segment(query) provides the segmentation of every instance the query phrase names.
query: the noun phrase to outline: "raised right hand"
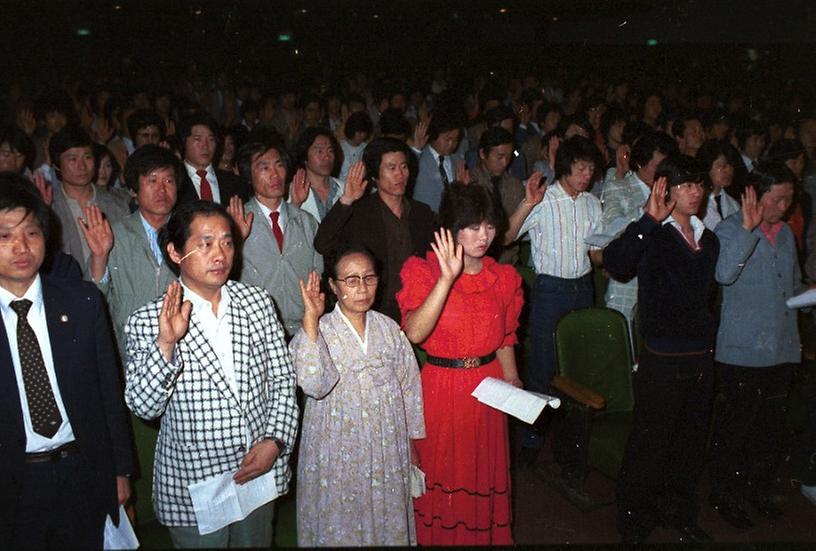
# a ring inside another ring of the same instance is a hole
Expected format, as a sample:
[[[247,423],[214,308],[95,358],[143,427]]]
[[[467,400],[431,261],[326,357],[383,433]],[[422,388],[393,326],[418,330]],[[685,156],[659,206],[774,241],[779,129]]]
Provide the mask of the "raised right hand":
[[[431,248],[436,255],[439,263],[442,278],[450,282],[454,281],[462,271],[464,262],[463,259],[463,248],[461,244],[456,243],[450,230],[442,228],[438,231],[434,232],[435,239],[435,243],[431,243]]]
[[[755,189],[751,186],[747,186],[742,195],[743,228],[751,233],[762,221],[762,217],[764,209],[763,205],[758,202]]]
[[[363,161],[358,161],[351,166],[346,178],[345,183],[344,192],[340,200],[340,202],[347,206],[358,200],[364,195],[367,184],[365,177],[365,165]]]
[[[668,201],[667,182],[665,177],[661,177],[656,180],[652,187],[651,193],[644,208],[645,212],[658,222],[663,222],[671,213],[674,208],[676,200]]]
[[[159,333],[157,339],[157,343],[167,359],[171,357],[174,346],[188,331],[192,305],[190,301],[183,301],[183,289],[178,281],[174,281],[169,284],[163,300],[159,318]]]
[[[79,219],[81,229],[89,249],[92,255],[100,258],[107,257],[113,247],[114,239],[111,227],[108,221],[97,205],[90,205],[84,209],[84,217]]]
[[[295,207],[300,208],[307,198],[310,190],[310,186],[306,177],[306,171],[303,167],[296,171],[291,183],[291,193],[290,191],[291,202]]]
[[[305,283],[304,280],[299,280],[299,284],[302,298],[304,303],[304,318],[309,317],[316,321],[322,316],[325,310],[325,294],[320,291],[320,279],[316,271],[311,271]]]

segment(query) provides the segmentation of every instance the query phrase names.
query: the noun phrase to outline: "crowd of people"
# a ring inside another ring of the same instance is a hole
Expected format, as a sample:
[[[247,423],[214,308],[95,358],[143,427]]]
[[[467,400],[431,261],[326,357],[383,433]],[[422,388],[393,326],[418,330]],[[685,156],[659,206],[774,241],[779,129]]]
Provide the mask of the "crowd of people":
[[[238,486],[266,476],[278,495],[286,493],[296,464],[297,533],[301,546],[512,545],[511,464],[530,469],[541,464],[547,424],[522,425],[514,461],[507,417],[470,394],[488,376],[547,395],[557,366],[552,333],[564,314],[594,305],[594,274],[601,270],[608,283],[604,303],[628,319],[638,362],[633,376],[634,420],[617,483],[618,531],[626,543],[644,542],[658,523],[673,527],[689,542],[711,540],[697,524],[697,479],[707,463],[712,483],[710,503],[727,523],[742,530],[754,526],[746,505],[764,518],[779,517],[771,486],[783,452],[787,396],[794,367],[802,360],[797,315],[785,302],[816,280],[816,114],[799,93],[752,103],[744,93],[636,86],[621,78],[605,86],[590,78],[570,86],[531,77],[475,81],[473,88],[452,86],[441,72],[425,87],[390,78],[373,81],[360,74],[339,84],[270,93],[250,80],[184,81],[172,88],[119,90],[102,80],[63,90],[28,91],[16,86],[5,95],[10,119],[0,130],[0,294],[3,407],[10,421],[0,435],[4,466],[0,534],[16,547],[101,547],[104,521],[129,502],[135,455],[127,413],[160,423],[153,476],[153,507],[177,548],[271,546],[275,496],[243,519],[201,534],[190,487],[228,472]],[[802,493],[816,505],[815,412],[811,411],[802,451]],[[708,448],[716,366],[721,373],[719,407]],[[519,327],[531,338],[527,354],[519,354]],[[421,492],[415,491],[417,472],[425,473]],[[642,334],[643,348],[635,348],[635,326]],[[526,290],[520,273],[536,275]]]

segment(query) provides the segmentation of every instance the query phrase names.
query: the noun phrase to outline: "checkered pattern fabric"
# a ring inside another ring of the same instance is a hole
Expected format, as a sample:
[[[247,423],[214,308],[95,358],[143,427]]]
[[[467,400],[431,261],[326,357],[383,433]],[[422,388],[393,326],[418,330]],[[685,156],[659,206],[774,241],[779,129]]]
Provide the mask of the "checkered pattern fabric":
[[[297,434],[296,378],[271,296],[260,288],[229,281],[227,285],[231,299],[228,314],[232,329],[237,395],[229,385],[215,353],[193,317],[187,333],[176,346],[174,363],[166,362],[156,344],[161,298],[135,311],[128,320],[125,329],[127,347],[126,402],[135,415],[148,419],[162,417],[156,452],[153,488],[154,507],[159,521],[166,526],[191,526],[197,523],[187,486],[212,476],[237,470],[249,447],[264,438],[279,438],[285,445],[284,451],[272,467],[280,494],[286,493],[291,475],[288,462]]]

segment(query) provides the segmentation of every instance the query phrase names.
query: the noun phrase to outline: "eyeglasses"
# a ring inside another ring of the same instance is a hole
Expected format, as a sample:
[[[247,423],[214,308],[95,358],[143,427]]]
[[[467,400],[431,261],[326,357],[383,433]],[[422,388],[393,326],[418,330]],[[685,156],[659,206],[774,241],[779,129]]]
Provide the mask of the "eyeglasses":
[[[342,281],[347,287],[351,288],[355,288],[360,286],[361,282],[365,284],[368,287],[376,285],[378,281],[378,276],[375,274],[370,274],[363,277],[356,275],[347,276],[346,278],[339,278],[335,281]]]

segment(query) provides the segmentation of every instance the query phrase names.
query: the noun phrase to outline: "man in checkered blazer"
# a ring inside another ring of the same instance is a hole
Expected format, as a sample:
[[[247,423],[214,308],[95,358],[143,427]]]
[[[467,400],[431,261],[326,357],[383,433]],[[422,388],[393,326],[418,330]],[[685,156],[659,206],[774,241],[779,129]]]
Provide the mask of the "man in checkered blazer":
[[[126,401],[133,414],[146,419],[162,418],[156,453],[153,492],[154,505],[159,522],[169,527],[175,547],[270,547],[272,539],[272,501],[253,512],[249,517],[208,535],[199,534],[188,486],[229,471],[239,485],[272,470],[280,495],[287,491],[290,475],[288,461],[297,432],[296,379],[272,299],[265,290],[228,280],[234,259],[233,223],[223,206],[197,201],[180,206],[171,216],[161,236],[166,261],[180,272],[180,281],[171,282],[164,297],[133,312],[125,327],[127,360]]]

